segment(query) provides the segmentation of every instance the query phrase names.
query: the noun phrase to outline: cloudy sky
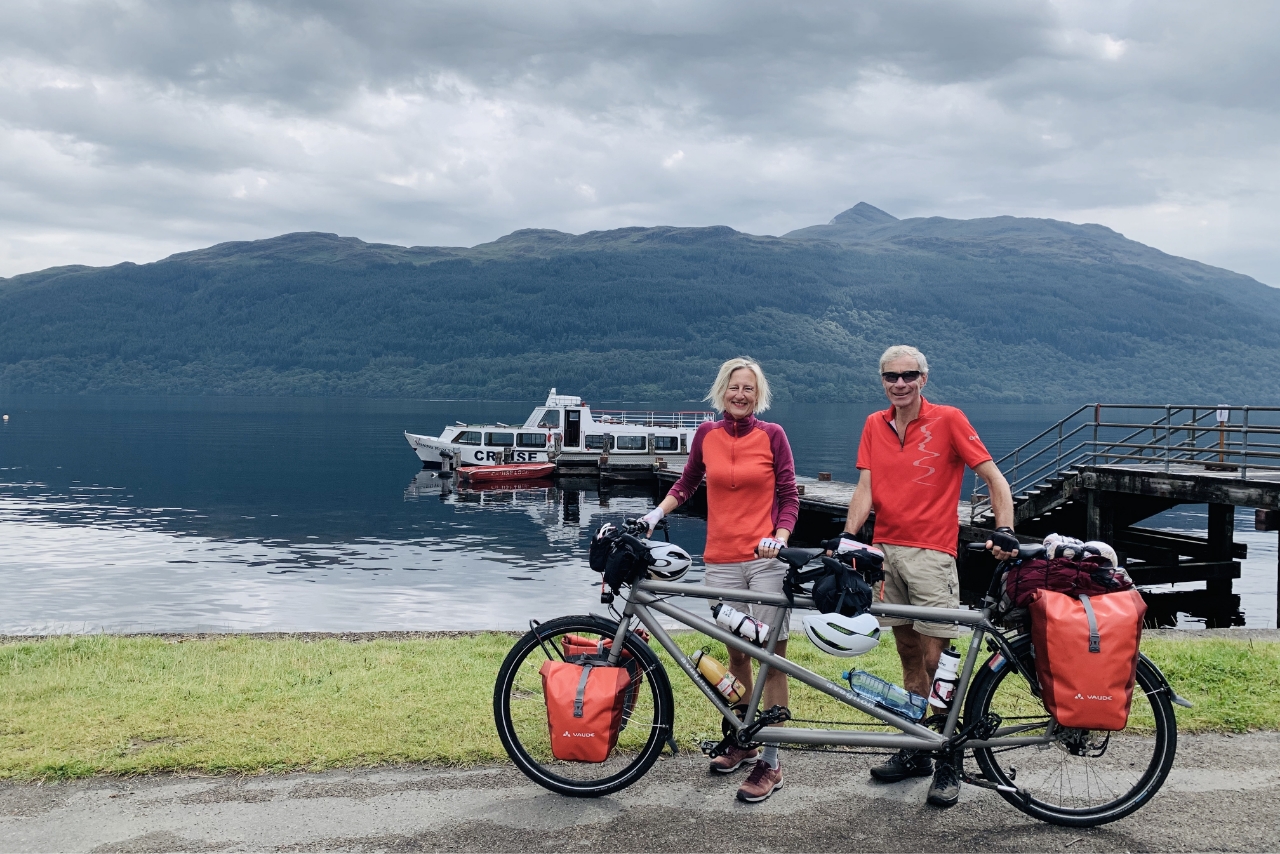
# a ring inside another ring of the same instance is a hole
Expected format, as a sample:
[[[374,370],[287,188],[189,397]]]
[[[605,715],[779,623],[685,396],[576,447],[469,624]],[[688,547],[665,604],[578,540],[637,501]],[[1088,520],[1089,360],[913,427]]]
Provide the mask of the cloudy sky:
[[[634,225],[725,225],[772,235],[824,221],[862,199],[901,217],[1023,215],[1102,223],[1162,250],[1234,269],[1280,287],[1280,62],[1280,4],[1273,2],[988,2],[984,0],[863,0],[859,2],[551,0],[428,2],[199,2],[4,0],[0,13],[0,277],[65,263],[142,262],[221,241],[312,229],[407,245],[475,245],[526,226],[582,231]]]

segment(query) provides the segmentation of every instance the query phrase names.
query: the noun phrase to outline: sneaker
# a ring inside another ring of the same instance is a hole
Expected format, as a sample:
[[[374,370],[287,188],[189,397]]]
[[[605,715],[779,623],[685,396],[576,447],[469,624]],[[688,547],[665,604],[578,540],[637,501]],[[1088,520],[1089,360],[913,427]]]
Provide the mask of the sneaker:
[[[747,763],[756,761],[760,755],[757,747],[749,750],[743,749],[736,746],[731,746],[726,753],[711,760],[709,768],[711,772],[726,774],[737,770]]]
[[[946,760],[940,759],[936,764],[936,771],[928,791],[927,802],[932,805],[944,808],[954,806],[958,801],[960,789],[960,779],[957,766],[953,760]]]
[[[921,755],[912,750],[902,749],[887,761],[870,769],[871,776],[878,781],[888,783],[898,782],[909,778],[929,776],[933,771],[931,759],[926,755]]]
[[[739,788],[736,795],[738,800],[750,803],[766,800],[776,789],[782,788],[783,778],[780,765],[776,770],[763,760],[758,760],[750,775]]]

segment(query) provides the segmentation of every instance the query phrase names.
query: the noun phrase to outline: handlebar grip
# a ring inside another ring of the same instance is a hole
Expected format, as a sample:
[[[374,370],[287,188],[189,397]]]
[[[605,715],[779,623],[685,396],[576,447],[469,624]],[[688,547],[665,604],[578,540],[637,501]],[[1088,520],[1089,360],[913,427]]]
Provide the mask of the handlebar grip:
[[[969,552],[981,552],[986,551],[985,542],[970,542],[966,547]]]

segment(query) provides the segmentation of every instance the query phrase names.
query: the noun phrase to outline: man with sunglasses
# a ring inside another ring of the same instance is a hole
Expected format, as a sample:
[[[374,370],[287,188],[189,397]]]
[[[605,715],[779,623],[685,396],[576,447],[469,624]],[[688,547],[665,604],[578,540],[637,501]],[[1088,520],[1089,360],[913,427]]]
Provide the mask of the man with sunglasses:
[[[871,414],[865,422],[857,458],[860,477],[849,507],[845,533],[852,540],[875,509],[874,542],[885,554],[881,599],[887,603],[942,608],[959,608],[959,589],[956,561],[959,535],[958,504],[966,465],[989,485],[998,533],[986,544],[1000,560],[1017,548],[1012,528],[1013,506],[1010,488],[965,415],[958,408],[932,404],[921,395],[928,378],[927,360],[915,347],[896,345],[887,349],[880,359],[882,385],[891,407]],[[881,617],[881,625],[892,626],[907,690],[928,696],[941,653],[959,633],[955,625]],[[888,761],[871,769],[872,777],[885,783],[934,774],[927,801],[946,808],[958,802],[959,758],[938,759],[936,772],[929,757],[903,749]]]

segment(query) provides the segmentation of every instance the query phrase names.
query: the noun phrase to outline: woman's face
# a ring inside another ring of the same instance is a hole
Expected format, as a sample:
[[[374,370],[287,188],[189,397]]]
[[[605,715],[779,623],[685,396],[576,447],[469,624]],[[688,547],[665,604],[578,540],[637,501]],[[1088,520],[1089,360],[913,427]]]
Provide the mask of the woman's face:
[[[724,411],[734,419],[741,419],[751,415],[755,412],[758,398],[757,383],[755,372],[751,368],[741,367],[732,372],[724,398]]]

